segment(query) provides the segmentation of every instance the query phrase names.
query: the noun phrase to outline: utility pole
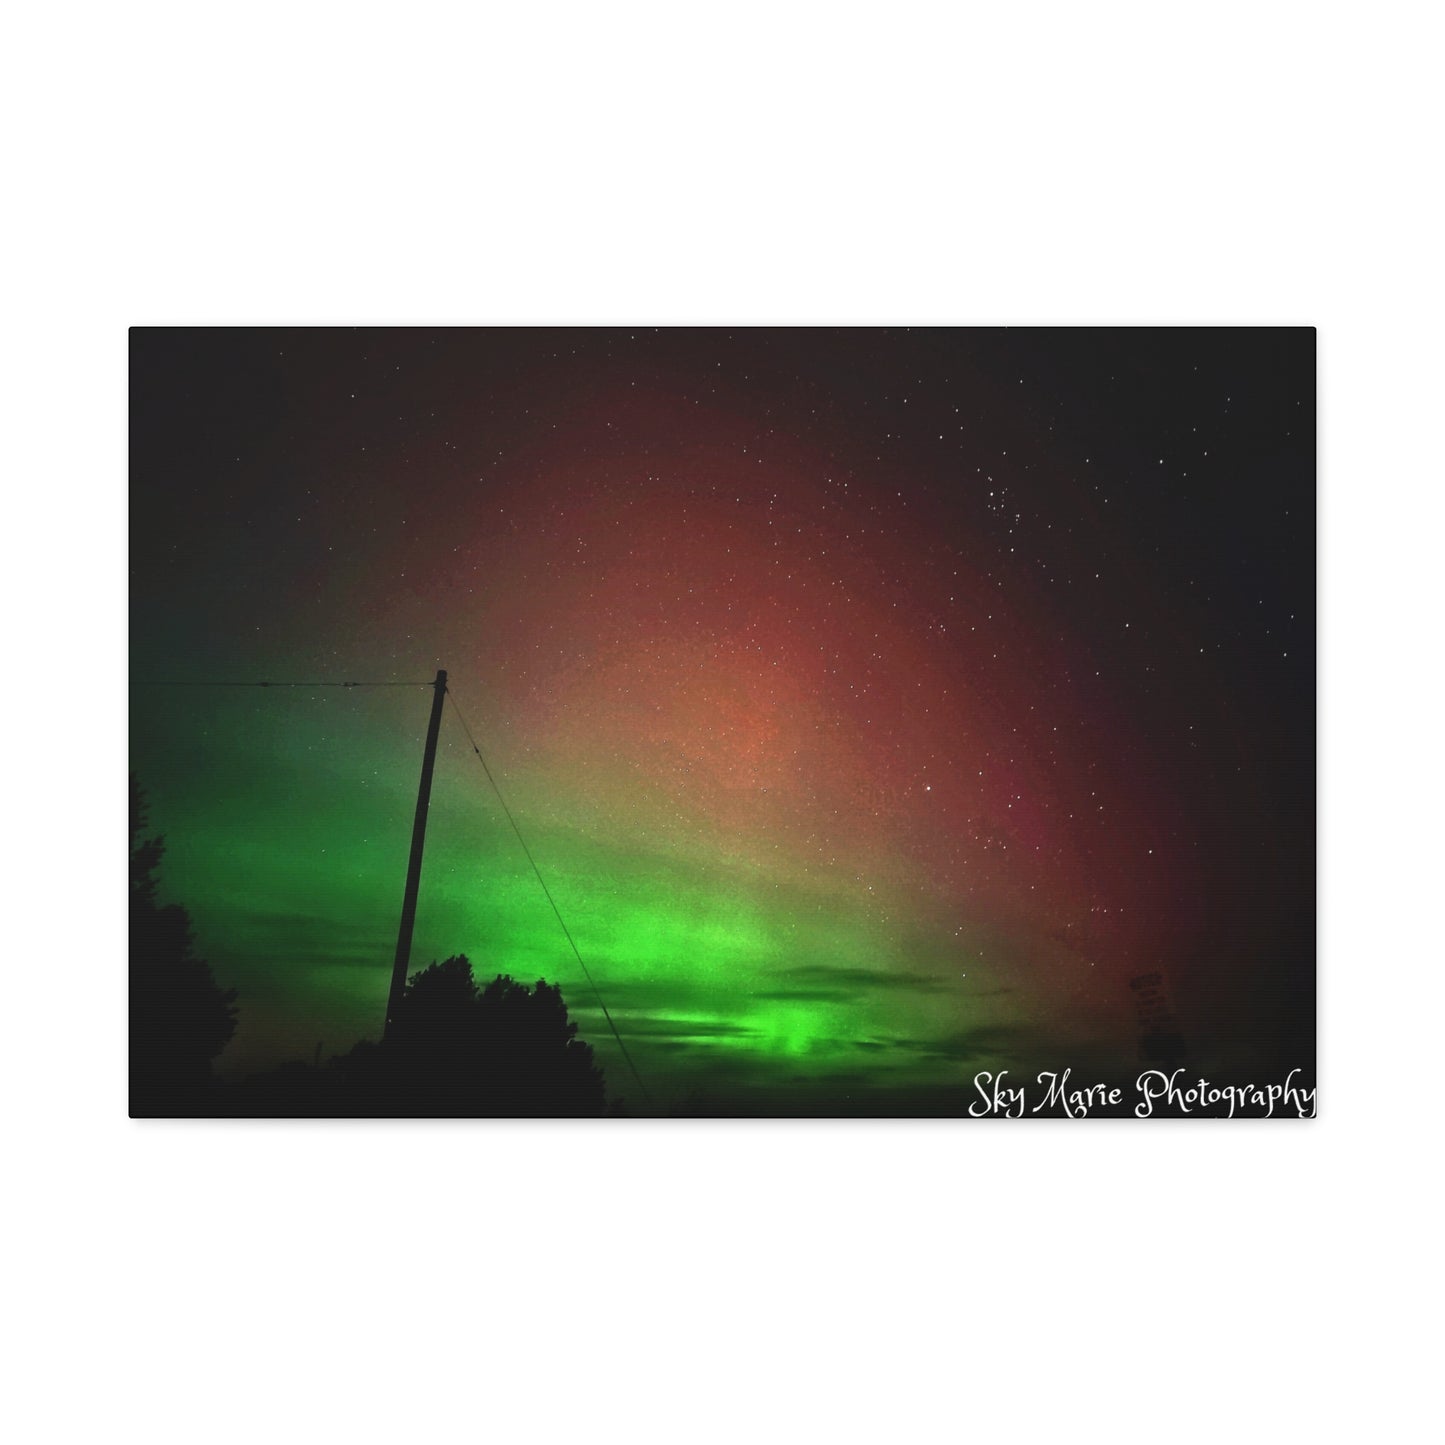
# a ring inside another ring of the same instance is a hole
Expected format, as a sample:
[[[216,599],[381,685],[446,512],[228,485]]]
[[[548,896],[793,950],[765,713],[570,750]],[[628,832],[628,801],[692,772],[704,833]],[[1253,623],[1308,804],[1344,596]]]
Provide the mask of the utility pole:
[[[408,970],[436,749],[447,679],[446,670],[438,670],[434,686],[434,696],[425,746],[404,897],[383,1033],[383,1040],[390,1031],[404,993]]]

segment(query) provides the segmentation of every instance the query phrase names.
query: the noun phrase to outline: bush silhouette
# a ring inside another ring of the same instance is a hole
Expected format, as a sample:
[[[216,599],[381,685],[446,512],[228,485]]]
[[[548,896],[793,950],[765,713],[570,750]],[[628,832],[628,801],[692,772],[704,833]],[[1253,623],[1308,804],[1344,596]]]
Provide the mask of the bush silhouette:
[[[559,987],[540,980],[531,988],[503,974],[479,989],[468,958],[460,954],[429,966],[410,977],[385,1044],[352,1051],[349,1067],[362,1091],[371,1091],[378,1112],[426,1116],[596,1116],[605,1112],[605,1086],[590,1045],[577,1038]]]

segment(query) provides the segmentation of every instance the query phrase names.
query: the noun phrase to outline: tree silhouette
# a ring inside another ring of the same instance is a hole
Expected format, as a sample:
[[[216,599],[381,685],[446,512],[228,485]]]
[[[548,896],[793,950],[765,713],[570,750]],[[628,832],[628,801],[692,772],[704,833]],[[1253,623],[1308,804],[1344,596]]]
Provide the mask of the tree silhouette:
[[[425,1115],[595,1116],[605,1112],[605,1086],[590,1045],[577,1038],[559,987],[540,980],[530,988],[503,974],[479,989],[468,958],[460,954],[425,968],[410,977],[386,1043],[379,1051],[394,1104],[406,1112]]]
[[[133,774],[130,781],[130,945],[129,982],[130,1112],[133,1117],[189,1113],[204,1108],[203,1099],[212,1080],[211,1062],[233,1035],[236,1021],[235,992],[217,986],[207,963],[196,956],[189,915],[180,905],[158,905],[156,872],[164,854],[164,839],[143,837],[148,821],[145,800]]]

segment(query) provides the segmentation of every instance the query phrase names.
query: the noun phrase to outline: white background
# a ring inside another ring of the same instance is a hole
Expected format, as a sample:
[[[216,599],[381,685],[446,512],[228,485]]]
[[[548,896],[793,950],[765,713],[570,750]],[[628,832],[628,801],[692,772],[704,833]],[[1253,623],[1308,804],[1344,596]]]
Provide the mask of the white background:
[[[1209,1441],[1420,1438],[1439,1280],[1429,1177],[1439,1140],[1439,779],[1440,49],[1433,8],[1413,4],[571,5],[290,4],[32,6],[10,18],[3,47],[5,515],[10,978],[5,1015],[7,1388],[0,1415],[18,1440],[272,1441]],[[191,322],[1238,322],[1318,325],[1320,368],[1322,1118],[1311,1124],[648,1124],[597,1126],[130,1123],[125,1116],[122,830],[125,776],[126,326]]]

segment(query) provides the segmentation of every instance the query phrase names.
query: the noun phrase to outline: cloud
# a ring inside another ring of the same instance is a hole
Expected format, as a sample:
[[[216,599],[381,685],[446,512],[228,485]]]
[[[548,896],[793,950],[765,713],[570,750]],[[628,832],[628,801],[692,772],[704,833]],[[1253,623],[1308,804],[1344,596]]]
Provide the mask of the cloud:
[[[790,1001],[820,1003],[848,1003],[857,1001],[858,994],[852,991],[825,989],[796,988],[792,989],[759,990],[753,992],[752,997],[772,1001]]]
[[[825,965],[802,965],[776,971],[774,977],[795,982],[798,988],[786,992],[764,993],[758,996],[825,999],[831,994],[838,1001],[855,1000],[868,993],[884,992],[892,993],[936,994],[953,991],[948,981],[934,976],[906,970],[874,969]]]
[[[1026,1037],[1026,1031],[1009,1025],[983,1025],[957,1031],[932,1039],[909,1039],[893,1041],[892,1047],[927,1058],[963,1062],[989,1059],[1005,1053],[1016,1054]]]
[[[695,1020],[672,1018],[664,1016],[643,1016],[619,1023],[619,1032],[626,1036],[669,1037],[681,1039],[723,1037],[747,1037],[755,1035],[756,1030],[747,1026],[720,1020]]]

